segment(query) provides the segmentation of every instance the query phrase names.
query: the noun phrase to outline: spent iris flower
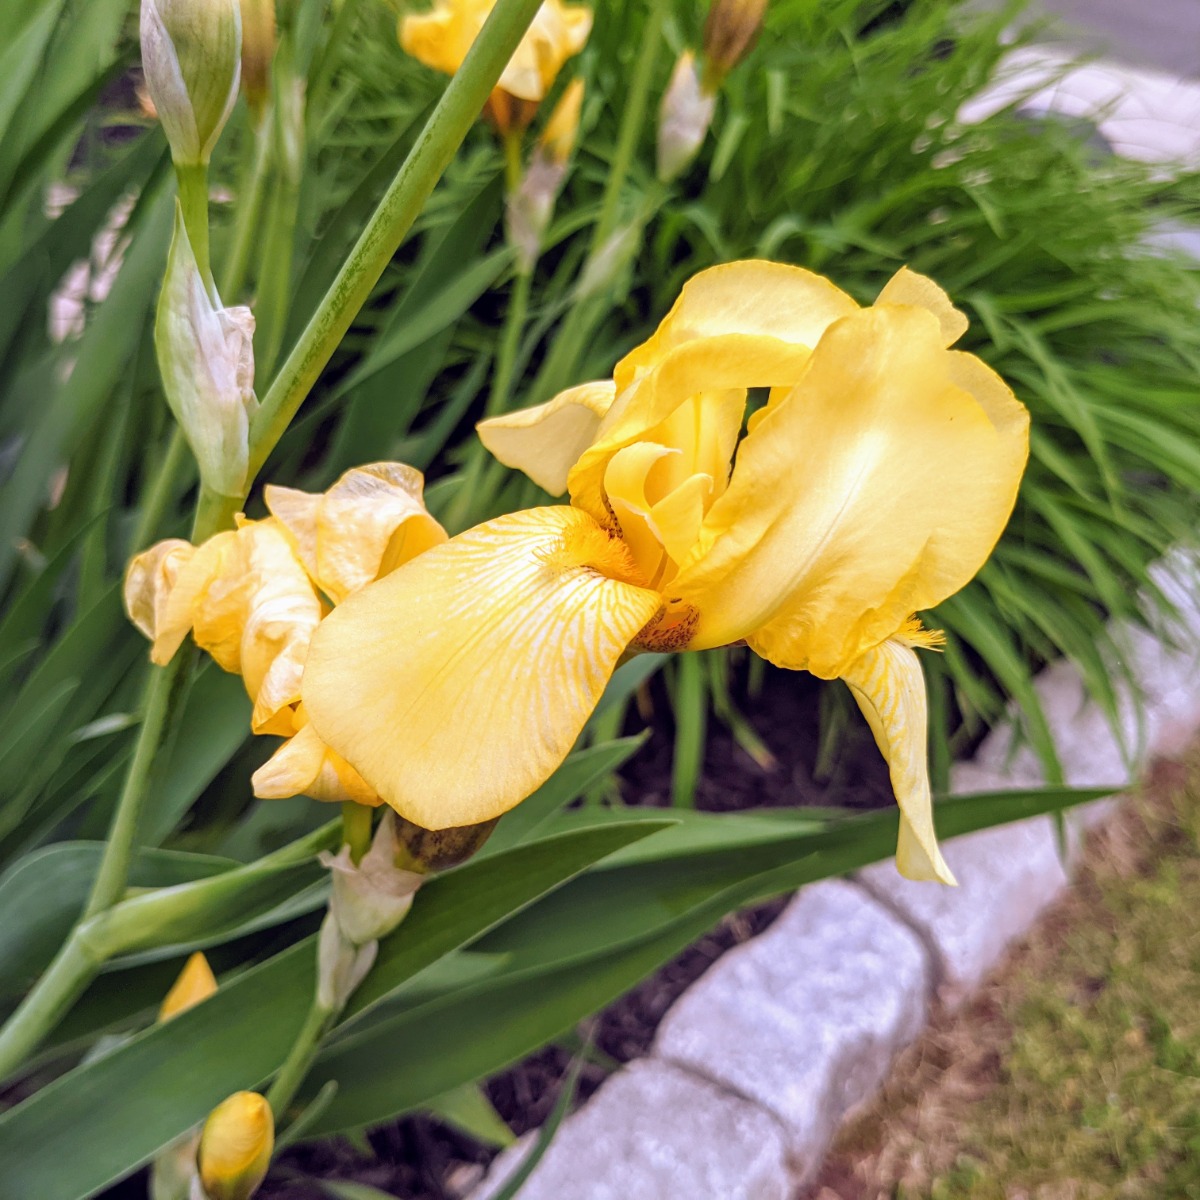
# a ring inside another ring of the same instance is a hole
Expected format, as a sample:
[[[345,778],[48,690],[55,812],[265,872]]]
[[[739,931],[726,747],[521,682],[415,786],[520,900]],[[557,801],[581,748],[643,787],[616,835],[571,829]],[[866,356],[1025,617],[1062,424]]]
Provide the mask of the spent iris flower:
[[[591,9],[584,5],[563,4],[560,0],[545,0],[501,75],[488,103],[488,114],[502,132],[526,126],[567,60],[580,52],[590,35],[593,18]],[[399,38],[404,51],[430,68],[452,76],[458,70],[493,9],[496,0],[436,0],[430,12],[406,14],[400,21]]]
[[[131,560],[125,579],[125,604],[132,621],[152,642],[151,659],[162,666],[171,660],[188,634],[227,671],[242,675],[253,705],[251,731],[288,739],[253,776],[254,793],[261,798],[282,798],[301,793],[322,800],[378,805],[381,799],[340,756],[330,750],[310,727],[301,701],[300,686],[311,638],[332,606],[446,538],[443,528],[424,508],[422,474],[402,464],[380,463],[348,471],[325,494],[269,485],[264,493],[270,516],[260,521],[238,517],[238,526],[195,546],[178,538],[162,541]]]
[[[351,597],[323,622],[312,641],[302,685],[303,704],[317,733],[400,815],[431,829],[487,821],[513,807],[547,778],[569,752],[616,666],[631,652],[714,648],[743,641],[775,665],[847,681],[886,757],[901,813],[897,866],[908,877],[953,882],[934,835],[926,757],[926,693],[915,648],[938,643],[913,617],[962,588],[983,565],[1011,514],[1028,451],[1028,413],[1000,378],[977,357],[950,349],[967,322],[935,283],[903,268],[867,309],[815,273],[780,264],[750,260],[713,268],[692,279],[654,335],[617,364],[613,379],[573,388],[536,408],[488,420],[479,430],[490,451],[552,493],[570,492],[570,503],[504,515],[459,535]],[[741,437],[749,388],[769,390]]]

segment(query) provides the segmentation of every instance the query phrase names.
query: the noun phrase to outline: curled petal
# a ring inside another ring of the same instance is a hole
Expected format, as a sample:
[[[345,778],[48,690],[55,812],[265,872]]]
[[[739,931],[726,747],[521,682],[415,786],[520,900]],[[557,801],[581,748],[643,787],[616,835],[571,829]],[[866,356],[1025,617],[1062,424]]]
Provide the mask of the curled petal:
[[[877,305],[889,304],[923,308],[932,313],[938,321],[942,331],[943,344],[948,347],[958,340],[968,329],[968,320],[960,310],[956,309],[947,294],[936,282],[903,266],[889,281],[882,290],[875,301]]]
[[[273,520],[243,522],[237,530],[218,534],[181,559],[174,581],[160,608],[152,659],[157,663],[167,663],[190,628],[198,646],[209,653],[224,670],[243,675],[248,694],[254,702],[252,726],[255,733],[292,733],[291,705],[299,701],[299,684],[310,639],[322,615],[322,604],[280,523]]]
[[[190,630],[190,620],[176,618],[168,620],[168,602],[180,572],[193,557],[196,548],[182,539],[168,539],[160,542],[130,560],[124,582],[124,600],[126,611],[134,625],[153,643],[153,661],[162,664],[168,663]]]
[[[582,512],[553,506],[511,514],[469,530],[353,596],[326,618],[314,639],[303,683],[304,706],[318,735],[357,770],[366,782],[405,818],[430,830],[475,824],[494,819],[526,797],[556,769],[571,748],[625,648],[660,608],[660,595],[629,582],[632,567],[626,550]]]
[[[351,801],[368,806],[378,806],[383,801],[345,761],[322,742],[311,725],[304,725],[297,733],[282,744],[272,757],[255,772],[251,781],[255,797],[266,799],[282,799],[297,795],[305,795],[318,801],[339,802]]]
[[[882,306],[839,322],[823,337],[799,386],[763,418],[741,444],[731,484],[706,515],[698,543],[670,590],[702,613],[692,646],[701,648],[746,638],[755,650],[779,665],[810,670],[825,678],[837,676],[866,649],[893,635],[910,613],[931,607],[962,587],[987,559],[1012,510],[1028,450],[1028,413],[995,375],[971,356],[944,351],[942,328],[922,308]]]
[[[324,494],[312,494],[276,485],[265,488],[266,505],[287,532],[297,556],[315,583],[335,603],[434,545],[446,540],[445,531],[423,506],[423,476],[413,468],[397,463],[379,463],[349,470]]]
[[[892,638],[862,655],[851,664],[842,676],[870,724],[875,740],[888,763],[891,782],[901,813],[896,859],[898,870],[905,878],[954,884],[955,880],[938,847],[932,816],[932,804],[927,765],[927,697],[921,669],[915,651],[900,638]]]
[[[568,473],[581,454],[592,442],[615,397],[615,386],[610,380],[583,384],[565,391],[544,404],[481,421],[476,429],[485,447],[503,464],[522,471],[549,494],[557,496],[566,492]]]

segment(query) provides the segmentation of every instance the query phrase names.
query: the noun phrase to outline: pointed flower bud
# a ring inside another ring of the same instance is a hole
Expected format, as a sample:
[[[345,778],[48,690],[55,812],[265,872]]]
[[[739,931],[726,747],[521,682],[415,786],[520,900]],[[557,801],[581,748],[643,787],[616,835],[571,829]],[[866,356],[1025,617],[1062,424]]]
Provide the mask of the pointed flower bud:
[[[539,144],[539,151],[557,165],[565,165],[573,150],[578,132],[585,90],[582,79],[575,79],[567,86],[555,107],[542,133]]]
[[[704,32],[703,51],[709,78],[705,80],[714,92],[721,81],[752,49],[761,31],[768,0],[712,0]]]
[[[257,1093],[242,1091],[230,1096],[212,1111],[202,1131],[197,1159],[201,1183],[208,1200],[249,1200],[266,1176],[274,1146],[274,1121],[271,1109],[265,1098]]]
[[[203,952],[196,952],[190,956],[162,1004],[158,1016],[159,1023],[167,1021],[205,1000],[217,991],[217,982]]]
[[[271,69],[276,47],[276,17],[274,0],[240,0],[242,27],[241,82],[243,92],[256,123],[260,122],[268,104],[271,86]]]
[[[198,463],[202,482],[223,496],[242,496],[248,464],[250,419],[258,404],[253,389],[253,317],[248,307],[223,308],[213,300],[196,261],[181,212],[177,206],[175,228],[155,324],[155,344],[167,401],[181,426]]]
[[[206,165],[237,97],[241,67],[241,14],[238,0],[142,0],[140,23],[143,68],[147,87],[171,148],[173,159],[178,166]]]
[[[657,174],[662,182],[669,183],[685,170],[695,158],[711,124],[715,107],[715,95],[704,88],[694,55],[686,50],[678,60],[661,105],[657,149]]]
[[[524,272],[532,270],[540,251],[545,232],[551,220],[558,194],[564,180],[578,130],[584,92],[583,81],[575,80],[568,86],[546,125],[531,160],[518,185],[506,198],[506,229],[509,242],[517,251],[518,269]]]

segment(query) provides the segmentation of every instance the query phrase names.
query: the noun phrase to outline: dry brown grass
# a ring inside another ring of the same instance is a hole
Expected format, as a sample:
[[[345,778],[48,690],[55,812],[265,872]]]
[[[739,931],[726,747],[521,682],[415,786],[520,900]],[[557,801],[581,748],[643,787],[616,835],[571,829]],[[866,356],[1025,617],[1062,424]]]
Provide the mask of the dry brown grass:
[[[1200,1196],[1200,773],[1200,760],[1159,764],[1141,791],[1125,801],[1112,822],[1089,838],[1077,883],[1005,961],[978,994],[954,1015],[939,1011],[923,1038],[901,1055],[879,1099],[845,1131],[815,1187],[805,1194],[812,1200],[947,1200],[959,1196],[979,1200],[1168,1200]]]

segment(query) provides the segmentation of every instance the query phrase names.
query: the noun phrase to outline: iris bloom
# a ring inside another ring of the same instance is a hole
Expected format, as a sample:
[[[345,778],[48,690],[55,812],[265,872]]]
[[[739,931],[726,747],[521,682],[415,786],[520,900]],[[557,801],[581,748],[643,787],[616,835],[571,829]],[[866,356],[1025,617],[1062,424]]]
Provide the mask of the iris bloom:
[[[926,695],[915,648],[937,642],[912,616],[961,589],[986,560],[1011,513],[1027,455],[1028,414],[1001,379],[976,357],[949,349],[967,323],[934,282],[902,269],[868,309],[810,271],[752,260],[709,269],[691,280],[655,334],[618,363],[613,379],[573,388],[540,407],[486,421],[479,432],[492,452],[552,493],[570,492],[570,506],[547,506],[504,516],[470,529],[353,596],[323,623],[312,644],[302,690],[305,707],[318,733],[403,817],[432,829],[486,821],[510,809],[546,779],[568,753],[616,666],[631,652],[710,648],[744,641],[773,664],[847,681],[886,757],[902,815],[897,865],[910,878],[952,880],[934,838],[926,760]],[[767,400],[743,429],[748,388],[769,389]]]
[[[220,533],[197,547],[177,538],[163,541],[133,559],[126,574],[125,603],[132,620],[152,642],[151,660],[161,665],[170,661],[188,634],[226,670],[241,674],[253,703],[252,731],[288,739],[252,779],[257,797],[280,798],[302,793],[321,800],[380,804],[380,799],[354,769],[316,737],[301,702],[300,683],[312,637],[329,608],[447,537],[423,506],[421,473],[401,464],[383,463],[348,471],[328,492],[318,495],[270,485],[264,491],[271,517],[256,522],[240,518],[236,530]]]
[[[547,95],[564,63],[582,50],[592,29],[592,11],[584,5],[563,4],[560,0],[545,0],[500,78],[489,101],[488,113],[502,132],[529,123],[538,103]],[[400,22],[400,42],[404,51],[431,68],[452,76],[458,69],[494,7],[495,0],[436,0],[431,12],[405,15]]]

